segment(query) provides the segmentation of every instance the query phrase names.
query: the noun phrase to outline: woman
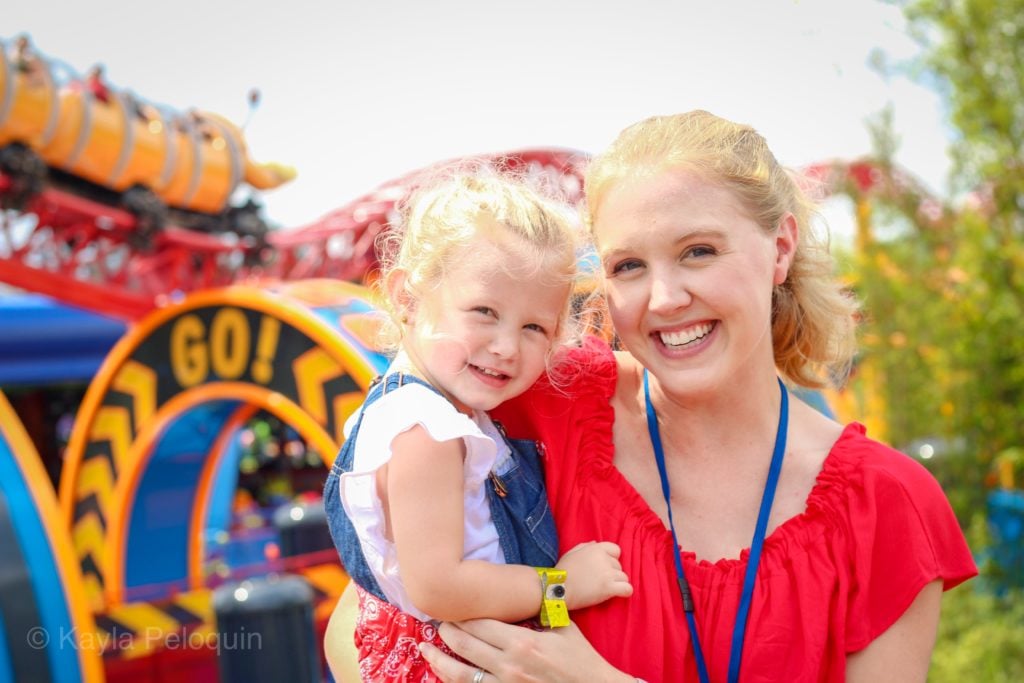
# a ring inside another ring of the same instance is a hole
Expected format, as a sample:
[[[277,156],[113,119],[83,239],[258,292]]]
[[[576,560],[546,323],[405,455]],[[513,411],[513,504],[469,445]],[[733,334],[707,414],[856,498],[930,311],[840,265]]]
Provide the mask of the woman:
[[[590,342],[575,354],[583,370],[569,386],[538,388],[496,412],[512,436],[540,438],[546,446],[549,497],[564,548],[585,540],[613,541],[622,547],[621,563],[635,589],[634,596],[573,613],[575,628],[536,633],[489,620],[442,626],[445,642],[476,666],[467,666],[426,646],[423,653],[444,681],[543,680],[751,681],[924,680],[937,627],[941,593],[977,573],[959,528],[936,481],[912,459],[867,438],[859,425],[841,426],[788,394],[780,381],[815,387],[847,365],[852,354],[854,306],[832,277],[830,256],[809,231],[810,209],[800,190],[754,130],[700,111],[646,120],[629,128],[587,169],[587,215],[603,268],[606,301],[624,352],[614,356],[602,345]]]

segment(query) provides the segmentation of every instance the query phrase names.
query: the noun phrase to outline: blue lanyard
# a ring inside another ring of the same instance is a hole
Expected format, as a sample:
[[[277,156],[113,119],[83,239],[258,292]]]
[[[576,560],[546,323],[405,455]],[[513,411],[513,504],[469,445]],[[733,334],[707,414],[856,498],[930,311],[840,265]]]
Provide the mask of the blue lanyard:
[[[755,581],[768,521],[776,490],[786,446],[788,419],[788,395],[783,383],[779,380],[781,396],[780,412],[774,448],[746,568],[742,592],[732,636],[728,677],[728,683],[738,683],[745,632]],[[662,491],[668,508],[668,517],[674,544],[674,557],[677,575],[687,626],[693,646],[699,675],[701,683],[710,683],[707,669],[696,626],[692,596],[682,565],[680,548],[673,520],[670,499],[670,490],[656,413],[650,398],[648,374],[645,369],[643,378],[648,428],[661,480]]]

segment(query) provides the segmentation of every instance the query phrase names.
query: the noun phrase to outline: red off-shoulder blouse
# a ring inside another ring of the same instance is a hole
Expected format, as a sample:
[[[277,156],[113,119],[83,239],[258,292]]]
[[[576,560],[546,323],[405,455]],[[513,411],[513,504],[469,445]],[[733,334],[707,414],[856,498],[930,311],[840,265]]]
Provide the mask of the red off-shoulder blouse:
[[[941,577],[947,590],[978,573],[948,500],[931,474],[908,456],[866,437],[864,427],[855,423],[846,427],[826,458],[802,513],[779,526],[765,541],[749,617],[741,671],[742,682],[844,681],[846,655],[860,650],[898,620],[926,584]],[[649,682],[697,681],[696,667],[676,584],[671,533],[613,464],[611,397],[618,377],[614,357],[603,343],[593,338],[572,354],[571,361],[579,371],[566,387],[555,388],[542,384],[494,412],[513,437],[537,438],[545,444],[548,492],[564,552],[584,540],[616,541],[622,548],[621,562],[634,587],[634,595],[575,612],[572,617],[597,650],[617,668]],[[684,568],[694,595],[696,619],[712,682],[726,680],[732,632],[747,559],[746,549],[739,560],[697,561],[693,553],[682,552]]]

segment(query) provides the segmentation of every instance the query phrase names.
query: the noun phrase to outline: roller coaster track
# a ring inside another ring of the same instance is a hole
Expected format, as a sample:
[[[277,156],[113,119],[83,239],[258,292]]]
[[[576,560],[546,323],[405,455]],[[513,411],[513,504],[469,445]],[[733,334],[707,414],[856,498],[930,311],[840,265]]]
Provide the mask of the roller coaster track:
[[[0,282],[46,295],[69,304],[128,320],[137,320],[151,310],[197,290],[221,287],[240,282],[285,281],[314,278],[332,278],[360,282],[375,267],[374,240],[393,216],[396,203],[437,171],[466,164],[487,165],[499,172],[512,171],[524,176],[550,195],[573,206],[581,198],[583,154],[567,149],[529,149],[444,162],[395,179],[308,225],[269,232],[266,247],[232,234],[199,233],[169,224],[148,242],[139,238],[133,213],[49,186],[29,197],[18,199],[17,179],[0,173],[0,204],[20,206],[0,211]]]
[[[375,267],[374,240],[393,218],[396,203],[441,170],[467,165],[488,165],[499,172],[513,171],[534,183],[545,193],[573,207],[581,200],[584,154],[570,150],[541,148],[446,161],[392,180],[308,225],[269,232],[266,249],[234,234],[209,234],[167,225],[147,246],[136,235],[134,214],[48,186],[27,201],[20,210],[0,211],[0,282],[53,297],[60,301],[127,320],[136,320],[149,311],[196,290],[216,288],[242,282],[278,282],[322,277],[361,282]],[[854,198],[883,197],[910,205],[928,225],[940,223],[946,210],[907,173],[866,160],[850,162],[822,162],[802,169],[817,198],[842,192]],[[13,179],[0,173],[0,203],[14,195]]]

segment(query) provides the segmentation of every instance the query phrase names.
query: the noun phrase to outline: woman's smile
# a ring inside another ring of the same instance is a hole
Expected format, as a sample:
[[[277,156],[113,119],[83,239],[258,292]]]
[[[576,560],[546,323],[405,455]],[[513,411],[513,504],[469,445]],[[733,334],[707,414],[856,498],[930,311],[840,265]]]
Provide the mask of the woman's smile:
[[[669,347],[683,347],[692,345],[696,342],[702,340],[709,335],[714,328],[714,323],[706,322],[689,326],[681,330],[671,331],[660,331],[656,333],[663,344]]]

